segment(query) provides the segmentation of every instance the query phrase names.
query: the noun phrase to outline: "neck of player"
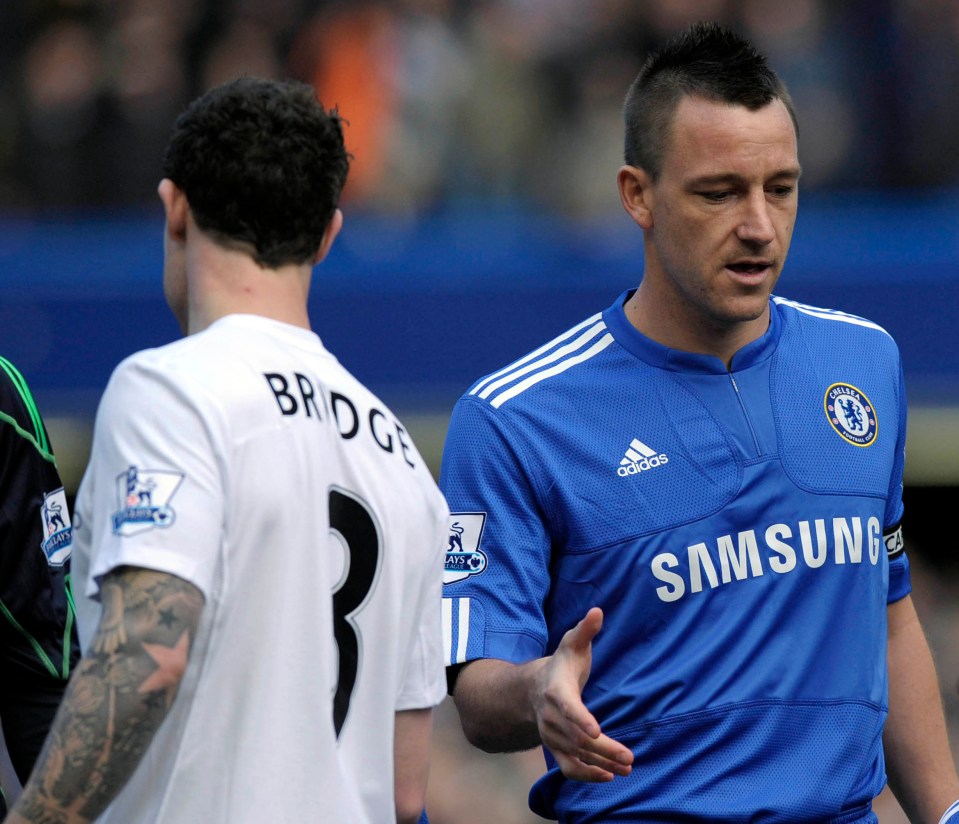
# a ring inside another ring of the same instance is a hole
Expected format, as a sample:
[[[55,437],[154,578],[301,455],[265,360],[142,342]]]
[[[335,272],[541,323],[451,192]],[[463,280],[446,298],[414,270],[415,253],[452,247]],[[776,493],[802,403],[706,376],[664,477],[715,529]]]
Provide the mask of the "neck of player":
[[[188,249],[187,258],[189,309],[187,333],[192,334],[203,330],[220,318],[233,314],[253,314],[307,329],[311,328],[307,308],[307,300],[312,270],[312,264],[289,264],[274,268],[260,266],[245,250],[224,247],[205,237]]]
[[[659,294],[650,281],[645,279],[624,305],[625,315],[632,325],[648,338],[668,348],[699,354],[711,355],[720,359],[728,370],[737,351],[766,334],[770,321],[768,299],[750,308],[720,316],[715,312],[707,312],[681,296]]]

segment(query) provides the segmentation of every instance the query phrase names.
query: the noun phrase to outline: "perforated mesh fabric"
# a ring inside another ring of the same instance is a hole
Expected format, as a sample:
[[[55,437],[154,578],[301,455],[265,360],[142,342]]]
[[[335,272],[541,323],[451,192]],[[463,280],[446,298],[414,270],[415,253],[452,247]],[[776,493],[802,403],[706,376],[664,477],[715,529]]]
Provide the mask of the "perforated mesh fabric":
[[[825,313],[812,315],[786,305],[781,308],[784,321],[783,344],[777,349],[772,368],[772,395],[783,464],[789,475],[802,487],[820,493],[858,494],[864,492],[885,498],[889,492],[890,464],[902,457],[896,453],[902,428],[899,392],[900,368],[898,351],[892,338],[878,328],[848,321],[848,316]],[[823,404],[827,390],[838,382],[859,389],[869,400],[875,412],[877,431],[875,441],[865,446],[846,442],[830,423]],[[842,461],[823,461],[821,455],[835,453],[837,444],[841,447]]]
[[[606,620],[593,648],[593,669],[583,695],[609,734],[631,743],[639,757],[633,778],[604,785],[563,785],[560,812],[567,821],[804,821],[840,824],[870,821],[869,800],[884,785],[880,731],[886,694],[883,626],[886,598],[885,565],[879,562],[879,535],[896,510],[902,413],[898,355],[888,335],[866,322],[815,317],[790,306],[774,307],[770,331],[739,356],[732,375],[718,359],[667,350],[639,335],[622,314],[621,299],[602,315],[613,340],[585,358],[581,348],[550,360],[579,330],[476,386],[500,385],[485,398],[475,392],[459,402],[450,427],[441,482],[454,512],[484,511],[487,519],[481,547],[490,561],[484,572],[446,586],[445,596],[483,604],[483,656],[522,662],[550,650],[591,605],[603,608]],[[829,385],[843,381],[860,389],[878,409],[879,439],[862,447],[844,440],[827,418],[822,401]],[[547,814],[557,781],[548,777],[532,799]],[[718,573],[728,550],[737,554],[739,572],[727,579]],[[668,719],[645,726],[610,730],[639,719]],[[824,559],[813,565],[804,561],[811,547]],[[601,328],[583,346],[600,346]],[[470,636],[465,657],[478,654]]]
[[[542,486],[554,527],[553,539],[569,551],[587,549],[695,520],[721,508],[738,490],[742,469],[725,434],[709,409],[686,386],[676,373],[646,366],[610,347],[609,356],[577,366],[575,381],[545,381],[502,407],[498,414],[508,417],[522,441],[530,444],[530,469]],[[654,453],[655,460],[645,470],[629,477],[616,474],[634,436]],[[575,521],[566,517],[569,512],[578,512]]]
[[[697,822],[827,824],[876,820],[869,811],[871,800],[881,791],[886,779],[881,759],[869,765],[868,758],[880,733],[886,712],[862,702],[783,703],[763,702],[693,714],[624,731],[605,731],[632,748],[636,757],[631,776],[604,783],[563,782],[556,810],[567,824],[594,822],[621,822],[667,824]],[[817,762],[804,772],[775,758],[785,743],[791,749],[810,753]],[[688,749],[689,740],[700,742],[696,750]],[[663,807],[664,798],[674,802]]]
[[[489,564],[480,574],[449,585],[445,588],[445,596],[460,598],[478,595],[487,608],[488,630],[505,629],[513,633],[520,632],[529,642],[529,649],[515,650],[523,661],[541,655],[546,643],[546,627],[542,616],[529,612],[526,605],[542,603],[549,588],[549,564],[551,545],[533,495],[530,491],[529,461],[511,444],[500,417],[492,414],[484,401],[468,398],[457,403],[447,439],[457,442],[456,459],[450,459],[451,450],[446,450],[441,472],[441,485],[455,512],[485,513],[481,548]],[[477,636],[470,639],[470,651],[478,643],[484,643],[479,655],[515,660],[514,656]],[[497,536],[510,535],[509,546],[501,545]],[[504,556],[508,556],[510,575],[503,575]],[[483,585],[494,577],[497,585],[491,589]]]

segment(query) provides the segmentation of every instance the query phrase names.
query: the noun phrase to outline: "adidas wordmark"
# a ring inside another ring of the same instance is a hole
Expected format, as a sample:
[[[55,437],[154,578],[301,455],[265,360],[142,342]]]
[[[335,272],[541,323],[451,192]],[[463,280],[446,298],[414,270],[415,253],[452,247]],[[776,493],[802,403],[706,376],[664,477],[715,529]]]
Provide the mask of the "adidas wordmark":
[[[635,438],[631,442],[617,470],[617,474],[624,477],[652,469],[668,463],[668,457],[663,453],[658,454],[647,445]]]

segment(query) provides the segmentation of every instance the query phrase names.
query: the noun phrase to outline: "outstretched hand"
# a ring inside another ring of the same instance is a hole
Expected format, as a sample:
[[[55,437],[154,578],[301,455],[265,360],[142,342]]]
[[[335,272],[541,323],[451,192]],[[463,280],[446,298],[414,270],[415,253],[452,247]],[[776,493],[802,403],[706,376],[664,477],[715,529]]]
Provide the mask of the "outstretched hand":
[[[582,701],[582,691],[591,671],[592,641],[602,628],[603,612],[594,606],[579,623],[565,634],[558,647],[539,672],[533,699],[533,707],[541,740],[554,756],[563,774],[570,779],[594,782],[611,781],[616,775],[627,776],[632,770],[633,754],[627,747],[603,734],[599,724]]]

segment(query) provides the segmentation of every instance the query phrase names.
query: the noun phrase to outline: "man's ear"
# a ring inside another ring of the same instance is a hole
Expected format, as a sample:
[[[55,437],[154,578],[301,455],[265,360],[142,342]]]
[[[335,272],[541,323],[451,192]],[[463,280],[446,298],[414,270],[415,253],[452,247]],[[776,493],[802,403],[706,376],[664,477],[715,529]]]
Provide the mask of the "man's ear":
[[[314,259],[314,265],[319,264],[327,255],[343,225],[344,218],[341,210],[338,207],[334,212],[332,217],[325,231]]]
[[[642,229],[650,229],[653,225],[653,181],[646,171],[637,167],[627,165],[620,168],[617,177],[618,186],[622,203],[625,210]]]
[[[170,179],[164,178],[158,186],[158,193],[164,208],[166,219],[166,230],[170,240],[179,243],[185,242],[189,205],[185,193]]]

